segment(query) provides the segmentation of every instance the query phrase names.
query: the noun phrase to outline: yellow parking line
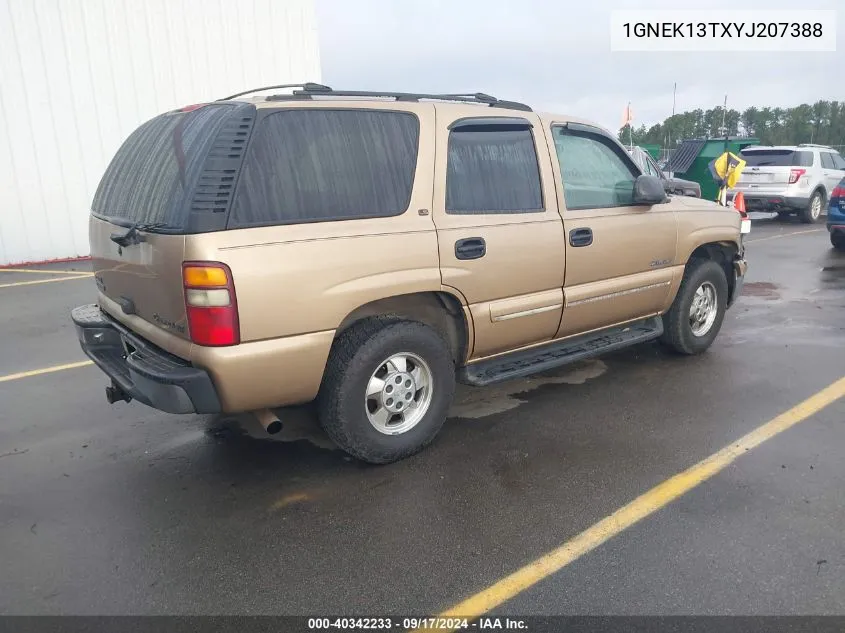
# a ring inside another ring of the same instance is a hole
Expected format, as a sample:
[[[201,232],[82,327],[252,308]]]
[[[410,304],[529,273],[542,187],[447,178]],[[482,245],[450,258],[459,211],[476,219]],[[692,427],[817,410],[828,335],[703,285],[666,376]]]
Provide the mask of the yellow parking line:
[[[50,269],[30,269],[8,268],[0,268],[0,273],[5,272],[27,273],[34,274],[53,274],[76,275],[92,276],[94,273],[83,271],[52,270]]]
[[[22,372],[3,376],[0,376],[0,383],[50,373],[92,365],[92,361],[89,360],[60,365],[39,369]]]
[[[67,281],[77,279],[86,279],[92,276],[91,274],[84,274],[82,275],[62,277],[58,278],[23,281],[4,284],[0,284],[0,288],[5,288],[31,285]]]
[[[438,617],[457,617],[476,618],[493,609],[561,569],[670,503],[723,470],[744,453],[803,421],[845,395],[845,376],[829,386],[695,465],[663,482],[555,549],[478,593],[450,608]]]
[[[776,239],[798,235],[810,233],[819,232],[826,229],[812,229],[787,233],[780,234],[772,236],[756,239],[746,240],[745,244]]]

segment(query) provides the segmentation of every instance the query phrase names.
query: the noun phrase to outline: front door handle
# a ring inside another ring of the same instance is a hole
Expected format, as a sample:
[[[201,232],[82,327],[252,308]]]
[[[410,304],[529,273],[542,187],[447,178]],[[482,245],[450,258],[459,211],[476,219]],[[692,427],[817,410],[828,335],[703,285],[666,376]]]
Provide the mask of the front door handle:
[[[569,242],[572,247],[579,247],[588,246],[592,244],[593,240],[593,234],[591,228],[577,228],[570,231],[569,236]]]
[[[455,244],[455,255],[458,260],[468,260],[482,258],[486,253],[486,243],[484,239],[479,237],[460,239]]]

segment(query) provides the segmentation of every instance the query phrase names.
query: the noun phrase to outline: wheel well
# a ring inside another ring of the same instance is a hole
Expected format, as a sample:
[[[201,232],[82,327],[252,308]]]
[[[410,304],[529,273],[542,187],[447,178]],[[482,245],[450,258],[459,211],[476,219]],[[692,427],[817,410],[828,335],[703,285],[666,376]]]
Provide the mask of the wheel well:
[[[449,345],[456,364],[460,364],[465,358],[468,344],[468,330],[461,303],[457,298],[447,292],[423,292],[388,297],[362,305],[349,314],[336,330],[335,338],[359,320],[374,316],[394,316],[399,318],[423,323],[439,332]]]
[[[729,300],[732,300],[735,289],[735,277],[733,267],[733,261],[738,251],[737,245],[731,242],[716,242],[701,245],[694,250],[690,256],[687,266],[695,260],[705,259],[714,261],[722,267],[725,273],[729,289]]]

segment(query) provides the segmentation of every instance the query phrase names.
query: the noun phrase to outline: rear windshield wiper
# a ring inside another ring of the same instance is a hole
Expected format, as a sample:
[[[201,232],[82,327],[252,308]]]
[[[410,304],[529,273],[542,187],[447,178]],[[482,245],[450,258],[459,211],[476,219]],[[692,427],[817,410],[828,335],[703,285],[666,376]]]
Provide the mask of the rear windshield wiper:
[[[148,231],[167,226],[168,223],[160,222],[154,223],[136,223],[131,225],[126,232],[122,234],[116,233],[111,234],[110,239],[120,246],[127,246],[139,243],[144,240],[143,236],[138,232],[143,231]]]

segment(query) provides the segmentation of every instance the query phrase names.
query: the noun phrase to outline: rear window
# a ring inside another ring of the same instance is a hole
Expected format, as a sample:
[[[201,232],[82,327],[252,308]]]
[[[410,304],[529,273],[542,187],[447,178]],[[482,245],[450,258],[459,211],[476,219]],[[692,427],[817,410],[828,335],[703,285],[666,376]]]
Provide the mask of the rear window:
[[[403,213],[409,206],[417,157],[419,122],[415,115],[409,113],[369,110],[308,109],[270,113],[255,131],[240,178],[235,202],[229,220],[228,229],[266,225],[393,216]]]
[[[119,149],[103,175],[92,202],[92,214],[117,224],[162,223],[173,228],[182,228],[186,218],[185,192],[191,189],[203,165],[205,156],[231,111],[231,106],[211,105],[189,112],[178,112],[162,114],[143,124],[131,134]]]
[[[746,149],[741,151],[741,155],[749,167],[779,166],[786,167],[809,167],[813,165],[813,153],[809,151],[799,151],[775,149],[759,150]]]

